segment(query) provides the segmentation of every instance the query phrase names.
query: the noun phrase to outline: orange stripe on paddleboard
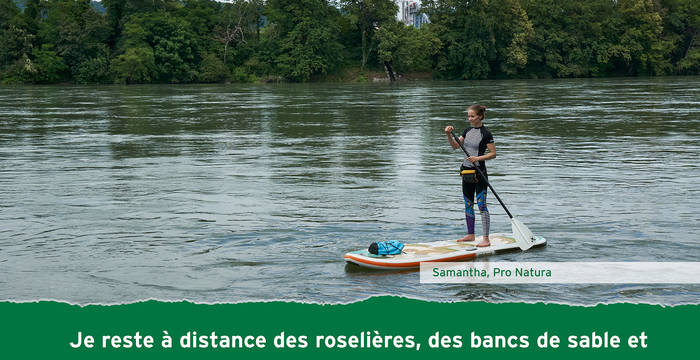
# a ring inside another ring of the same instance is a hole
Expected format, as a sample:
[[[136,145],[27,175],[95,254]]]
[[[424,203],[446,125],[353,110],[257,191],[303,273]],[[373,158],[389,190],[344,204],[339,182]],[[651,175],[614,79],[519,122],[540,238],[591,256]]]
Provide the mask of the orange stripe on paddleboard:
[[[348,259],[352,259],[362,263],[372,265],[384,267],[402,268],[405,267],[416,267],[420,266],[420,262],[395,263],[379,262],[361,258],[356,257],[352,255],[345,255],[344,258]],[[462,260],[471,258],[476,257],[476,253],[471,253],[447,258],[438,259],[434,260],[424,261],[422,262],[446,262]]]

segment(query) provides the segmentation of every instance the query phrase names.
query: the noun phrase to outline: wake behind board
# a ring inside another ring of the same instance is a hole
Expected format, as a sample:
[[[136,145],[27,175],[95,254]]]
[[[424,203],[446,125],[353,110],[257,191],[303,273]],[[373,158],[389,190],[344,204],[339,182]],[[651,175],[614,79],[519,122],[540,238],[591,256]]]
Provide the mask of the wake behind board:
[[[479,256],[488,255],[502,251],[519,249],[515,239],[507,234],[490,234],[491,247],[475,247],[477,243],[481,241],[482,237],[478,237],[472,242],[458,242],[454,240],[410,244],[406,244],[401,255],[374,255],[365,250],[351,251],[343,256],[346,262],[369,268],[391,270],[408,269],[420,267],[420,262],[438,262],[465,261],[473,259]],[[536,237],[533,247],[546,245],[546,239],[542,237]]]

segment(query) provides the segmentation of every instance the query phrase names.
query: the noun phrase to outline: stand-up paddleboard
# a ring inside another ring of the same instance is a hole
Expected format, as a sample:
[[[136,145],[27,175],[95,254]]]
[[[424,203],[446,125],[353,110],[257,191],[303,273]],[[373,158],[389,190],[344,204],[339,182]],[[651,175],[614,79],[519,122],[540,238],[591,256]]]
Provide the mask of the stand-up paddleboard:
[[[443,262],[472,260],[478,256],[489,255],[497,252],[520,249],[514,238],[506,234],[490,234],[490,247],[475,247],[483,238],[478,236],[473,242],[458,242],[454,240],[423,243],[406,244],[401,255],[374,255],[365,250],[361,250],[350,252],[344,255],[346,262],[369,268],[391,270],[408,269],[420,267],[420,262]],[[542,246],[546,244],[546,239],[542,237],[536,237],[532,247]]]

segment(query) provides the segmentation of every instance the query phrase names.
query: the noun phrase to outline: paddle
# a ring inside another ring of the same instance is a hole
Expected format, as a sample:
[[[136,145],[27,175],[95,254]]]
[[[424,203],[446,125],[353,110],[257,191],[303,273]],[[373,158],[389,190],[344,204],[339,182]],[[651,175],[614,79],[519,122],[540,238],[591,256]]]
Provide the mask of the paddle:
[[[523,252],[533,246],[535,238],[532,232],[520,221],[513,216],[492,186],[486,179],[486,177],[480,168],[475,163],[475,167],[481,177],[481,180],[485,181],[489,188],[495,196],[510,218],[511,220],[513,235],[517,244]],[[462,143],[454,132],[450,132],[454,139],[468,157],[470,156]]]

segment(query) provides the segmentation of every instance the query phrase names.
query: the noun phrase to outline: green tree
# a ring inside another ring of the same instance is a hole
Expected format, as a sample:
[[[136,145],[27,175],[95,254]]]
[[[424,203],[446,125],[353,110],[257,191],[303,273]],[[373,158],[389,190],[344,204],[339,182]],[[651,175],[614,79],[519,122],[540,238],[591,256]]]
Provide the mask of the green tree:
[[[393,23],[385,23],[376,33],[378,44],[378,58],[380,62],[389,62],[395,70],[400,73],[411,72],[420,72],[431,71],[433,68],[433,57],[440,51],[442,44],[438,36],[434,32],[434,28],[429,25],[425,25],[418,29],[411,26],[406,26],[400,22],[396,21]]]
[[[6,66],[13,63],[21,58],[23,54],[29,51],[31,44],[32,36],[26,32],[26,25],[18,8],[12,0],[0,0],[0,71]]]
[[[528,64],[528,46],[534,35],[533,25],[519,0],[436,0],[423,2],[431,20],[440,31],[440,39],[444,46],[441,52],[438,68],[446,77],[468,79],[485,78],[491,75],[515,75]]]
[[[661,0],[660,5],[662,9],[663,23],[664,29],[663,34],[663,38],[669,45],[667,47],[671,49],[670,60],[675,71],[681,74],[700,74],[700,2],[693,0]]]
[[[51,45],[44,45],[38,50],[34,54],[35,59],[33,63],[33,69],[29,70],[34,76],[33,77],[34,82],[39,83],[54,83],[68,79],[68,67],[65,63],[62,57],[60,57],[56,51],[54,51]]]
[[[293,81],[308,81],[312,76],[326,74],[339,66],[343,60],[338,58],[342,51],[342,46],[337,39],[337,19],[340,15],[337,9],[329,5],[326,0],[296,0],[292,1],[276,0],[269,0],[265,11],[274,28],[265,33],[273,38],[270,43],[276,43],[278,47],[274,61],[277,69],[282,76]]]
[[[395,20],[396,4],[391,0],[237,0],[224,3],[217,0],[102,0],[106,14],[95,11],[88,0],[25,0],[23,13],[13,0],[0,0],[0,81],[5,83],[73,81],[79,83],[117,83],[250,81],[258,76],[308,82],[358,62],[362,69],[380,62],[401,73],[432,71],[437,78],[467,79],[533,76],[538,77],[567,77],[631,75],[700,74],[700,0],[423,0],[421,8],[429,14],[431,23],[419,29],[404,26]]]
[[[203,58],[200,69],[198,81],[206,83],[213,83],[222,82],[227,81],[230,75],[228,70],[224,63],[216,56],[212,54],[206,54]]]
[[[599,75],[605,73],[608,69],[609,55],[605,53],[614,43],[611,39],[616,31],[610,26],[615,22],[611,20],[615,13],[614,3],[608,0],[573,1],[541,0],[527,0],[523,5],[533,24],[534,36],[528,48],[528,59],[527,72],[539,76],[570,77]]]
[[[523,8],[518,0],[509,0],[505,2],[506,7],[496,7],[497,13],[504,14],[505,21],[498,21],[496,24],[496,29],[508,45],[504,50],[502,47],[498,57],[506,60],[501,63],[501,70],[505,73],[511,75],[515,74],[525,67],[528,61],[527,49],[534,36],[534,31],[533,26],[526,12]]]
[[[147,13],[136,15],[131,15],[124,28],[122,43],[123,50],[119,53],[125,53],[132,49],[131,54],[152,54],[156,71],[147,77],[152,81],[173,83],[196,81],[198,64],[201,60],[200,53],[200,45],[197,41],[197,36],[192,33],[189,23],[184,19],[176,17],[165,11],[159,11],[154,13]],[[140,77],[142,82],[146,77]],[[152,51],[145,51],[148,47]]]
[[[151,82],[156,72],[155,57],[152,47],[145,46],[128,48],[124,53],[113,59],[110,66],[115,82],[124,84],[147,83]]]
[[[0,71],[5,66],[12,64],[25,56],[31,52],[32,44],[34,37],[25,28],[11,23],[7,28],[0,30]]]
[[[106,44],[102,44],[101,47],[101,51],[93,57],[87,59],[81,62],[78,66],[77,71],[75,71],[73,76],[76,83],[82,84],[99,83],[108,83],[112,82],[112,79],[109,66],[110,62],[109,54],[110,52]]]
[[[222,60],[225,65],[227,62],[227,58],[231,45],[239,46],[245,44],[253,38],[257,40],[262,7],[262,2],[259,0],[250,1],[242,0],[237,0],[232,3],[226,4],[222,7],[219,23],[214,26],[213,33],[213,38],[223,47],[222,52]]]
[[[160,11],[174,11],[182,6],[181,2],[176,0],[101,0],[106,12],[107,21],[111,30],[111,35],[109,40],[109,44],[112,49],[118,46],[117,43],[122,34],[125,25],[131,15],[149,13]]]
[[[663,46],[656,46],[663,30],[661,17],[654,7],[652,0],[618,0],[616,4],[618,8],[615,13],[617,16],[616,25],[618,37],[614,40],[617,44],[611,46],[615,55],[611,56],[611,60],[616,61],[619,67],[625,69],[627,74],[635,75],[644,74],[653,76],[655,72],[662,72],[666,68],[670,68],[670,63],[666,63],[667,52]]]
[[[41,0],[27,0],[26,5],[24,12],[25,21],[27,25],[26,29],[30,34],[35,35],[38,33],[39,27],[42,17],[42,11],[44,8],[44,4],[42,4]]]
[[[0,29],[6,28],[9,24],[12,19],[20,14],[19,8],[16,5],[13,0],[0,0]]]
[[[373,47],[373,41],[375,32],[386,23],[390,24],[393,21],[398,9],[394,1],[388,0],[345,0],[341,2],[343,9],[347,12],[351,22],[355,23],[360,33],[362,54],[361,69],[364,69],[367,63]]]
[[[90,6],[89,1],[53,0],[48,5],[46,18],[40,23],[38,35],[41,43],[51,45],[57,55],[61,57],[73,75],[77,74],[82,63],[97,57],[105,57],[105,44],[109,35],[109,30],[105,18]]]
[[[223,8],[226,4],[221,3],[214,0],[183,0],[183,6],[176,9],[175,15],[180,18],[186,20],[189,24],[190,33],[196,37],[195,43],[200,44],[200,53],[215,53],[217,48],[216,44],[212,39],[212,34],[215,27],[221,20],[222,12]]]

